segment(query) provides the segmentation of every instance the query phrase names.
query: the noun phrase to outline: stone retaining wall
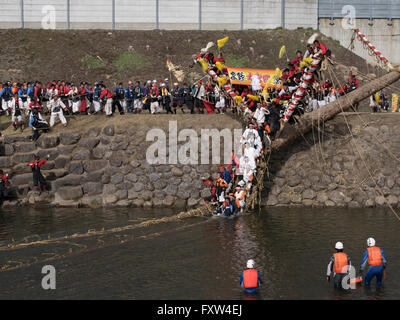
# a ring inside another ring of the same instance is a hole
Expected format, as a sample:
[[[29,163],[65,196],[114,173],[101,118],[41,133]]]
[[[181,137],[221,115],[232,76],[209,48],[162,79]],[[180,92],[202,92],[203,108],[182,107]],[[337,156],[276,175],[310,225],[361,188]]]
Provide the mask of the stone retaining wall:
[[[315,130],[304,137],[299,138],[296,143],[272,155],[270,163],[270,176],[265,179],[263,206],[303,206],[326,207],[362,207],[385,206],[389,204],[396,208],[400,204],[400,117],[396,114],[361,114],[347,113],[341,115],[321,126],[320,130]]]
[[[3,137],[0,152],[0,168],[10,175],[12,184],[18,197],[17,201],[6,201],[5,205],[48,203],[61,206],[110,206],[159,207],[174,207],[179,208],[192,207],[202,203],[202,199],[210,194],[209,188],[202,182],[202,178],[215,177],[219,165],[149,165],[145,158],[147,149],[153,142],[146,142],[146,133],[150,128],[140,124],[126,126],[109,125],[102,127],[94,127],[84,130],[65,130],[56,135],[42,134],[37,142],[31,142],[29,136],[13,135]],[[34,192],[31,169],[25,164],[33,160],[34,153],[42,159],[50,155],[49,160],[42,168],[42,172],[51,185],[51,192]],[[224,126],[223,119],[228,120],[233,127],[240,128],[240,124],[225,116],[217,115],[212,122],[205,116],[201,116],[199,123],[194,129],[200,134],[200,130],[205,127],[209,128],[216,119],[221,130]],[[185,121],[177,124],[185,129]],[[161,125],[154,120],[154,125]],[[168,134],[168,127],[163,128]]]
[[[29,136],[12,135],[3,137],[0,146],[0,168],[9,173],[18,197],[18,201],[6,201],[5,205],[48,203],[61,206],[109,206],[168,207],[184,208],[196,206],[203,203],[202,199],[209,195],[209,188],[202,183],[202,178],[215,177],[218,165],[149,165],[145,158],[147,148],[152,142],[145,142],[146,133],[150,128],[136,120],[135,125],[107,125],[79,130],[67,130],[51,135],[42,135],[37,142],[29,142]],[[400,114],[355,114],[347,113],[338,116],[284,149],[273,153],[270,160],[269,175],[265,177],[262,205],[267,206],[343,207],[400,206]],[[195,129],[199,133],[202,128],[241,128],[240,123],[227,116],[199,116],[195,125],[184,120],[178,121],[178,127]],[[33,192],[31,169],[25,165],[32,160],[34,153],[43,158],[50,155],[49,161],[41,168],[51,185],[51,192]],[[168,133],[165,120],[161,127]],[[160,119],[153,121],[160,128]]]

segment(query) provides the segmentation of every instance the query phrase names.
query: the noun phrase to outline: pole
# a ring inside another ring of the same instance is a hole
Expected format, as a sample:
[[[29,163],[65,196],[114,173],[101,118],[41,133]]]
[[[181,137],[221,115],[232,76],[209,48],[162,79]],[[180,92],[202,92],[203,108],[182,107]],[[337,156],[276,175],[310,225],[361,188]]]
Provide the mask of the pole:
[[[22,0],[20,0],[21,14],[21,27],[23,30],[24,26],[24,1]]]
[[[284,30],[285,26],[285,0],[281,0],[281,26]]]
[[[112,0],[112,30],[115,30],[115,4],[116,6],[115,0]]]
[[[70,0],[67,0],[67,29],[69,30],[71,26],[70,25]]]
[[[159,27],[159,0],[156,0],[156,28],[158,31]]]
[[[240,27],[242,31],[244,28],[244,0],[241,0],[240,6],[241,4],[240,11]]]
[[[198,24],[199,22],[199,30],[203,29],[202,28],[202,0],[199,0],[199,10],[198,15],[199,19]]]

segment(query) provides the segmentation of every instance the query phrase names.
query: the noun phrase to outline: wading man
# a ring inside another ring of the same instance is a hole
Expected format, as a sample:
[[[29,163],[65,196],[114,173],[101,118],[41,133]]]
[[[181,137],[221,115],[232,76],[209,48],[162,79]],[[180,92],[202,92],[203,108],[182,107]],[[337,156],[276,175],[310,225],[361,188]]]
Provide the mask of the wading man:
[[[330,281],[331,274],[333,270],[334,287],[337,289],[343,289],[342,284],[343,279],[348,273],[350,269],[351,263],[350,257],[345,253],[343,251],[343,243],[338,241],[335,245],[336,253],[333,254],[328,264],[327,271],[327,281]]]

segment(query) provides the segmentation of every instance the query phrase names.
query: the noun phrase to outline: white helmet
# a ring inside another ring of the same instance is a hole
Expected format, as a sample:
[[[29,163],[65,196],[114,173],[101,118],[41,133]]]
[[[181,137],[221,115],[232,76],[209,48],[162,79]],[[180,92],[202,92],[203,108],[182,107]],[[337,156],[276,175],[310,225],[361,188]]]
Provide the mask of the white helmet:
[[[344,249],[343,248],[343,243],[341,242],[337,242],[335,245],[335,249],[340,250]]]
[[[367,239],[367,243],[368,247],[372,247],[375,246],[375,242],[376,243],[374,238],[371,237]]]
[[[251,269],[254,268],[255,263],[254,260],[251,259],[247,261],[247,268]]]

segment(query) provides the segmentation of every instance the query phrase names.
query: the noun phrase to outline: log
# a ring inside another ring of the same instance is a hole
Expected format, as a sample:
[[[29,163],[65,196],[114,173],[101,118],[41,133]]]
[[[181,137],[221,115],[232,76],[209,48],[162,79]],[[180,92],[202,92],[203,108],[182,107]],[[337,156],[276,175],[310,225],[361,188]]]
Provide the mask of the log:
[[[270,152],[278,150],[288,144],[293,142],[299,137],[309,132],[314,127],[332,118],[336,115],[349,109],[356,103],[360,102],[375,93],[385,88],[400,79],[400,66],[396,66],[391,72],[366,84],[350,93],[339,98],[334,102],[327,105],[315,111],[302,115],[298,124],[292,125],[286,124],[278,138],[272,142],[270,147],[263,152],[264,159],[261,160],[266,166],[265,159]],[[258,198],[261,194],[262,186],[255,185],[252,189],[251,195],[246,200],[246,209],[254,209]],[[207,215],[212,213],[210,207],[203,206],[197,209],[189,211],[189,213],[198,210],[203,215]],[[265,170],[260,170],[257,174],[257,179],[264,179]]]
[[[369,97],[373,94],[385,88],[400,79],[400,71],[398,66],[394,70],[383,76],[368,83],[346,95],[342,96],[335,101],[315,111],[302,115],[298,124],[292,125],[285,125],[279,137],[271,145],[270,150],[278,150],[284,146],[294,141],[300,136],[305,134],[318,125],[332,118],[336,115],[351,108],[355,104]]]

